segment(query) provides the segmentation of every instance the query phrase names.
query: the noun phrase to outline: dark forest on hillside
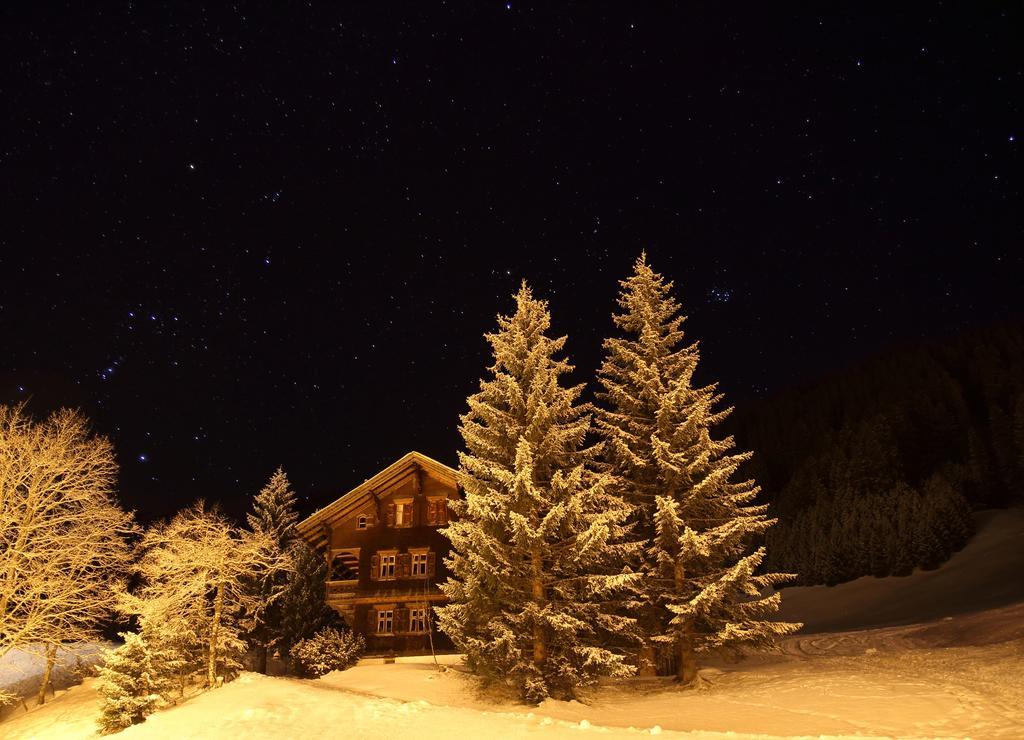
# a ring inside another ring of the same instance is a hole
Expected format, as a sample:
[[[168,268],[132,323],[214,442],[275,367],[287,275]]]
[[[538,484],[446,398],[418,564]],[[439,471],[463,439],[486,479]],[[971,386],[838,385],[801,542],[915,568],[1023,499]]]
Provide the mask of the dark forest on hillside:
[[[835,584],[865,575],[906,575],[918,565],[927,568],[939,566],[971,536],[971,510],[1009,506],[1024,500],[1024,325],[1013,323],[892,352],[816,384],[738,409],[729,426],[741,447],[756,452],[746,471],[759,481],[779,523],[768,533],[768,570],[798,573],[798,584]]]

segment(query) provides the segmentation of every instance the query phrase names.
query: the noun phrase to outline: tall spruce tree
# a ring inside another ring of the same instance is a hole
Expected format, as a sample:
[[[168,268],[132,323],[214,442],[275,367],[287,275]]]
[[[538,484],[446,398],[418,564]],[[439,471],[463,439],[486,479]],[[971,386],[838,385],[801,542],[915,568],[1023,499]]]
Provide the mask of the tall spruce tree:
[[[734,453],[732,437],[716,440],[710,432],[732,409],[716,410],[721,398],[714,385],[699,387],[692,380],[699,358],[697,343],[684,343],[680,306],[671,293],[673,286],[647,264],[645,254],[640,256],[630,277],[620,282],[619,311],[612,318],[624,336],[606,339],[606,357],[599,372],[601,410],[595,425],[605,441],[604,472],[614,479],[616,491],[632,506],[636,535],[650,542],[640,565],[644,580],[641,597],[631,604],[642,628],[641,672],[651,674],[658,652],[670,647],[679,680],[688,684],[696,678],[696,654],[707,650],[770,643],[775,636],[795,631],[800,626],[767,619],[778,608],[780,597],[772,588],[791,576],[757,572],[765,556],[764,547],[752,548],[752,542],[772,525],[766,506],[753,503],[759,489],[752,480],[736,482],[731,479],[750,454]]]
[[[451,603],[437,609],[440,626],[466,655],[469,665],[482,676],[510,681],[529,702],[551,695],[565,698],[600,675],[627,675],[633,672],[622,653],[606,648],[609,633],[631,630],[634,620],[615,614],[608,601],[637,579],[635,574],[622,571],[622,561],[636,545],[624,544],[627,507],[607,491],[607,477],[592,470],[596,449],[586,443],[592,421],[578,401],[583,386],[564,387],[561,380],[572,368],[565,359],[557,359],[567,339],[546,336],[551,322],[546,302],[534,298],[525,282],[515,297],[515,314],[498,317],[498,331],[486,335],[494,358],[479,391],[468,398],[469,411],[461,417],[460,431],[467,451],[461,452],[459,481],[466,499],[454,505],[460,517],[445,530],[453,548],[446,562],[453,576],[441,586]]]
[[[273,543],[279,563],[287,562],[286,554],[296,537],[295,528],[298,518],[296,507],[296,496],[282,467],[278,467],[266,485],[253,499],[253,512],[247,515],[247,522],[252,531],[265,534]],[[253,627],[246,636],[248,642],[256,649],[257,671],[266,674],[268,653],[281,640],[281,608],[279,600],[288,579],[288,570],[282,567],[271,569],[262,569],[250,575],[249,585],[256,597],[257,610],[252,616]]]

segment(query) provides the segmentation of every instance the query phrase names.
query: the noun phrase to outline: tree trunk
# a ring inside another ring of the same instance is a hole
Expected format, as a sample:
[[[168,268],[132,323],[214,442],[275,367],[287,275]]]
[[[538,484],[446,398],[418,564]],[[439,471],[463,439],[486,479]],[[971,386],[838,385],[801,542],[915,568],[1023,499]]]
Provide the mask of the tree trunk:
[[[258,672],[265,675],[267,674],[268,654],[269,651],[266,645],[258,645],[256,652],[257,656],[256,667]]]
[[[693,643],[693,622],[689,618],[684,620],[680,627],[677,642],[677,654],[676,677],[679,682],[685,685],[693,682],[697,675],[697,669],[695,653]],[[677,555],[674,574],[676,593],[682,595],[685,578],[685,572],[679,555]]]
[[[531,554],[532,574],[532,597],[539,610],[544,606],[546,596],[542,576],[542,565],[540,553],[535,551]],[[533,628],[533,658],[535,666],[541,669],[546,660],[547,652],[546,637],[543,625],[536,621]]]
[[[52,670],[55,664],[57,648],[56,644],[47,645],[46,652],[46,663],[42,680],[37,697],[37,706],[43,705],[45,701],[45,694],[47,686],[51,684],[52,676]]]
[[[223,583],[218,583],[216,590],[213,619],[211,624],[210,633],[208,655],[208,663],[207,684],[210,689],[216,687],[216,671],[217,645],[222,614],[223,602]]]
[[[657,675],[657,660],[655,647],[649,643],[645,643],[641,648],[638,655],[638,671],[637,675],[641,677],[652,677]]]
[[[692,624],[691,620],[686,620],[680,632],[679,640],[677,644],[678,651],[677,660],[677,680],[684,685],[692,683],[697,678],[697,667],[692,638]]]
[[[440,671],[440,667],[438,662],[433,639],[433,608],[430,601],[427,598],[428,591],[430,590],[430,579],[424,579],[424,612],[428,636],[429,644],[435,667]]]

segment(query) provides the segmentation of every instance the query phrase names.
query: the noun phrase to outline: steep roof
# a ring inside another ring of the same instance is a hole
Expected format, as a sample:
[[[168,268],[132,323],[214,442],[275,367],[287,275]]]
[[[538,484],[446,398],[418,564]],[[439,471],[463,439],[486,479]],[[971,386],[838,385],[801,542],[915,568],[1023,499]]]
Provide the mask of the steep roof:
[[[306,541],[315,544],[320,537],[322,525],[340,519],[373,498],[374,494],[386,488],[418,467],[430,472],[442,480],[449,481],[453,486],[457,484],[457,471],[450,467],[416,451],[410,451],[393,463],[326,506],[318,510],[297,524],[297,531]]]

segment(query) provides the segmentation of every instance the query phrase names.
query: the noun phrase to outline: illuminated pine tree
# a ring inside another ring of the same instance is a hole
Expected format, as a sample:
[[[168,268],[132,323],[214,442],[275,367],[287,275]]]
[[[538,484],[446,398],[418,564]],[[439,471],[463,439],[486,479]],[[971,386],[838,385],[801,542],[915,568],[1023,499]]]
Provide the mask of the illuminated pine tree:
[[[246,640],[255,650],[257,671],[266,674],[268,653],[279,644],[282,638],[282,618],[280,600],[289,576],[288,569],[280,564],[288,560],[289,549],[296,539],[295,526],[298,520],[296,505],[296,496],[282,467],[278,467],[267,484],[253,499],[253,512],[247,515],[247,521],[251,530],[266,535],[270,541],[279,566],[272,569],[255,570],[246,577],[247,587],[254,597],[255,610],[250,616],[253,627],[246,635]]]
[[[640,660],[641,671],[651,673],[658,649],[672,651],[679,679],[687,684],[696,678],[696,653],[746,644],[761,645],[800,626],[767,619],[778,608],[779,595],[770,588],[790,578],[784,575],[756,573],[766,554],[763,547],[752,549],[751,543],[775,522],[767,517],[767,506],[753,503],[759,490],[753,481],[731,481],[747,454],[733,452],[733,438],[714,439],[710,432],[732,409],[716,410],[721,398],[714,385],[697,387],[692,380],[700,356],[696,343],[685,344],[679,303],[671,296],[672,284],[651,269],[642,254],[629,278],[622,282],[614,323],[625,335],[605,340],[606,357],[599,372],[601,410],[595,424],[605,443],[603,471],[615,480],[615,489],[634,509],[635,534],[649,542],[640,567],[644,576],[642,596],[630,605],[643,633]]]
[[[451,603],[437,609],[439,625],[466,654],[469,665],[482,675],[512,682],[526,700],[538,701],[549,695],[565,697],[601,675],[627,675],[633,672],[623,655],[604,647],[609,633],[631,630],[634,620],[614,615],[608,600],[636,580],[635,574],[622,572],[621,563],[631,545],[623,544],[628,508],[606,491],[607,477],[592,470],[596,449],[586,444],[592,421],[578,401],[583,386],[563,387],[562,377],[572,369],[566,360],[557,358],[566,340],[547,336],[551,319],[545,302],[535,299],[525,284],[516,295],[516,313],[498,318],[499,330],[486,336],[495,358],[477,392],[468,399],[469,410],[461,419],[460,429],[467,451],[460,453],[459,481],[466,499],[455,505],[459,518],[445,530],[453,546],[447,562],[453,576],[441,587]]]
[[[277,542],[278,550],[284,552],[296,538],[295,525],[299,519],[296,509],[296,494],[291,489],[291,485],[282,467],[278,467],[268,482],[253,499],[253,512],[247,515],[247,522],[253,531],[259,530],[272,536]]]
[[[141,633],[121,633],[124,644],[107,655],[104,664],[99,670],[100,682],[98,692],[101,698],[101,714],[97,721],[102,733],[113,733],[143,721],[163,703],[162,695],[168,688],[168,681],[160,666],[162,660],[168,657],[159,651],[155,651]]]

